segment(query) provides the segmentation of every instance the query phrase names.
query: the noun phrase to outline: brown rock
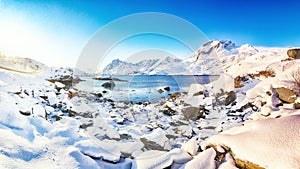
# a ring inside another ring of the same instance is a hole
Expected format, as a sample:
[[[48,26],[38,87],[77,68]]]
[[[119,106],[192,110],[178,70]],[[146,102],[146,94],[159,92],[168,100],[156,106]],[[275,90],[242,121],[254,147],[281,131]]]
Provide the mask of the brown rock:
[[[294,103],[296,99],[296,95],[294,91],[283,87],[279,88],[275,88],[275,90],[277,94],[279,99],[284,102],[287,103]]]
[[[294,103],[294,108],[296,109],[300,109],[300,103],[299,102],[295,102],[297,103]]]
[[[298,59],[300,59],[300,49],[290,49],[287,51],[287,55],[291,58]]]

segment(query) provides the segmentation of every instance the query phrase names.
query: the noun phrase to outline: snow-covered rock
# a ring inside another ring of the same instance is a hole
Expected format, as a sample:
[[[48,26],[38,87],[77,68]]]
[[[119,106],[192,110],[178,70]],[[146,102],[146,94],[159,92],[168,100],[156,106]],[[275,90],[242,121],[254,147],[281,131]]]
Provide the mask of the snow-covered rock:
[[[300,164],[300,145],[299,143],[300,133],[298,129],[300,126],[300,115],[289,115],[289,116],[273,119],[258,120],[240,127],[235,127],[219,135],[209,138],[205,145],[216,145],[229,147],[231,152],[234,153],[235,157],[241,160],[251,162],[265,168],[279,169],[284,168],[289,168],[294,169],[299,168]]]

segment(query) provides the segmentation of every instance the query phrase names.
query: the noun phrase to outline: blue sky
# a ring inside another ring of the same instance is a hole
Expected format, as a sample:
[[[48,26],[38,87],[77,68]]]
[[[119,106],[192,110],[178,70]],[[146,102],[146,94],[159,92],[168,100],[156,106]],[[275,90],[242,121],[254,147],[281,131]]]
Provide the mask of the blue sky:
[[[300,19],[300,2],[287,0],[265,1],[261,1],[203,0],[194,1],[174,0],[118,0],[78,1],[66,0],[54,1],[50,0],[38,1],[34,1],[0,0],[0,50],[6,54],[33,58],[41,61],[49,65],[64,66],[66,65],[74,67],[82,49],[90,38],[94,35],[97,30],[116,19],[132,14],[142,12],[159,12],[171,14],[183,18],[198,27],[205,34],[208,39],[229,39],[240,45],[247,43],[257,46],[284,47],[300,46],[300,24],[298,23]],[[149,36],[145,38],[151,42]],[[189,52],[182,52],[183,55]]]

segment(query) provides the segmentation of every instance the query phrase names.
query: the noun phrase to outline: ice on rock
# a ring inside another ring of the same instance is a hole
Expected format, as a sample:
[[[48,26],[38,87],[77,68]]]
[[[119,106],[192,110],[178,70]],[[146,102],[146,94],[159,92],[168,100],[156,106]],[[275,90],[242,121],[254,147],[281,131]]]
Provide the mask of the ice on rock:
[[[212,148],[208,148],[210,149],[205,150],[197,155],[195,156],[194,156],[193,160],[192,160],[188,162],[179,169],[189,169],[193,168],[202,169],[215,169],[216,167],[216,161],[214,160],[216,155],[216,153],[214,149]]]
[[[197,139],[197,137],[194,137],[192,138],[187,142],[182,145],[182,149],[188,153],[193,156],[196,155],[198,150],[199,146],[197,142],[198,137]]]
[[[149,134],[144,135],[143,137],[147,139],[148,140],[149,140],[158,144],[162,147],[164,147],[165,143],[169,140],[168,139],[165,135],[166,134],[164,130],[160,128],[158,128],[154,130]]]

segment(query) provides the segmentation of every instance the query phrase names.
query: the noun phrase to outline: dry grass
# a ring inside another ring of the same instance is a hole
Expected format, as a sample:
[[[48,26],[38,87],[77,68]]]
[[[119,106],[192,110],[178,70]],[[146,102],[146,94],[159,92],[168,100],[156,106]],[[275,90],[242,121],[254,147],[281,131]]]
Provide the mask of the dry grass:
[[[234,78],[234,87],[237,88],[242,88],[244,86],[242,82],[247,82],[245,81],[249,80],[248,76],[238,76]]]
[[[253,78],[264,76],[266,78],[271,77],[275,77],[276,75],[275,71],[271,69],[267,70],[259,71],[258,73],[254,74],[249,74],[250,77]]]
[[[294,86],[294,90],[297,94],[298,96],[300,93],[300,68],[298,68],[298,69],[292,72],[291,75],[291,81],[292,81]]]

